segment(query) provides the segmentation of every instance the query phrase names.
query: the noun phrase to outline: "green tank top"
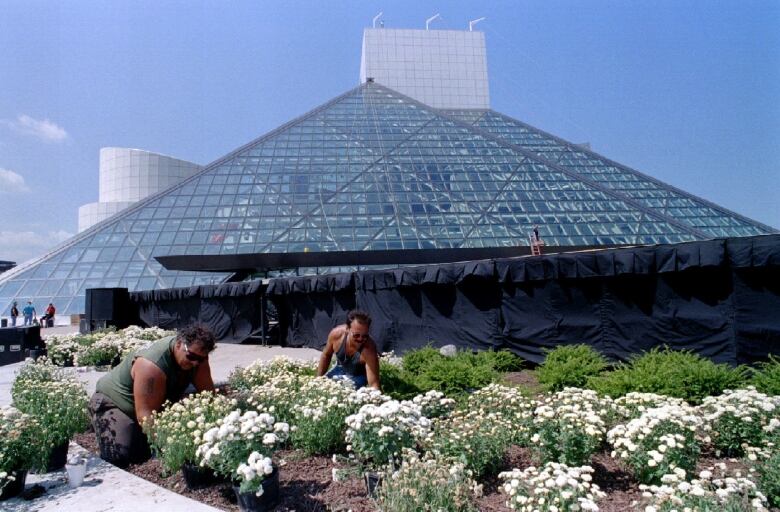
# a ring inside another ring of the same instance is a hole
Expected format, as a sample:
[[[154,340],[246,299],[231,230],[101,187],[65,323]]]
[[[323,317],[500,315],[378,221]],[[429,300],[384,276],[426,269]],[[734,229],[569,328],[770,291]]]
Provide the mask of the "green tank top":
[[[131,375],[131,368],[136,358],[141,357],[150,361],[163,371],[166,377],[166,399],[173,402],[178,400],[186,388],[192,381],[193,370],[185,372],[180,369],[173,356],[172,350],[176,342],[176,336],[171,336],[159,340],[150,346],[128,355],[113,369],[96,383],[96,391],[105,395],[131,418],[136,419],[133,392],[133,379]]]

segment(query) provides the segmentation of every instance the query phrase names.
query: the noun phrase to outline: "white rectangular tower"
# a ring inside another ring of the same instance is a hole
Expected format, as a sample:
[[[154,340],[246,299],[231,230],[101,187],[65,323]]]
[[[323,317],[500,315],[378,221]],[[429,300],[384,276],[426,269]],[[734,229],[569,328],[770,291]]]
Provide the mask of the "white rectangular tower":
[[[489,98],[487,64],[484,33],[476,31],[394,29],[378,28],[366,28],[363,35],[360,80],[363,84],[368,78],[435,108],[452,109],[489,109]]]

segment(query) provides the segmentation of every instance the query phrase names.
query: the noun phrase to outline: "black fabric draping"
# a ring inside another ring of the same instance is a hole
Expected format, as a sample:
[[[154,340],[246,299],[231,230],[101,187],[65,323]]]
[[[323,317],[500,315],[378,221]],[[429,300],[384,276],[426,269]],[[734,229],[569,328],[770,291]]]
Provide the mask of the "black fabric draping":
[[[137,309],[139,317],[144,324],[169,329],[175,329],[196,323],[203,323],[212,329],[219,341],[226,342],[240,343],[261,327],[261,302],[265,287],[260,280],[237,283],[229,283],[157,290],[134,292],[130,294],[130,301]]]
[[[266,288],[260,281],[132,293],[131,297],[147,324],[174,327],[194,321],[205,321],[234,341],[260,326],[259,298],[264,292],[276,307],[285,345],[322,348],[330,329],[345,321],[349,309],[362,308],[373,317],[371,332],[382,351],[394,350],[399,353],[428,344],[439,346],[452,343],[470,349],[507,348],[530,361],[542,362],[545,350],[562,344],[587,343],[613,359],[627,359],[630,355],[661,345],[691,350],[718,361],[735,364],[763,360],[780,347],[780,235],[764,236],[526,257],[505,258],[384,270],[370,270],[339,274],[271,279]]]
[[[452,343],[469,349],[507,348],[530,361],[542,362],[545,350],[562,344],[587,343],[612,359],[623,360],[633,354],[661,345],[694,351],[719,362],[737,363],[761,360],[777,349],[780,338],[780,288],[777,269],[780,265],[780,235],[765,236],[561,254],[464,262],[386,270],[363,271],[333,276],[327,283],[354,283],[354,302],[343,296],[337,300],[320,290],[341,288],[334,284],[321,284],[322,276],[273,280],[268,291],[287,302],[289,319],[288,342],[297,346],[322,347],[327,329],[343,321],[347,310],[353,305],[373,315],[372,334],[378,341],[380,350],[402,352],[429,344],[436,346]],[[338,309],[330,304],[329,299],[343,306]]]

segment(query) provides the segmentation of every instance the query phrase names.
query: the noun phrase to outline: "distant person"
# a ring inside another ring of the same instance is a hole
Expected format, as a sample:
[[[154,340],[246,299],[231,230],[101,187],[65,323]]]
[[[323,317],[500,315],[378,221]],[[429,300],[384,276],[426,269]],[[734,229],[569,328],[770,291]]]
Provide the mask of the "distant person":
[[[32,303],[32,301],[28,301],[27,305],[24,307],[22,311],[24,319],[24,326],[33,325],[33,320],[36,316],[36,312],[35,308]]]
[[[17,307],[17,303],[15,300],[12,304],[10,311],[11,326],[13,327],[16,326],[18,317],[19,315],[19,311]]]
[[[319,362],[317,375],[332,378],[344,378],[349,380],[358,388],[367,385],[376,389],[380,390],[379,363],[377,349],[375,344],[368,334],[371,322],[370,316],[366,313],[354,310],[349,313],[346,324],[335,327],[329,334],[326,344]],[[327,371],[334,354],[336,355],[336,364],[331,370]]]
[[[49,304],[45,311],[45,315],[40,319],[41,327],[44,328],[48,327],[48,321],[51,320],[53,326],[54,316],[56,312],[56,309],[51,302]]]
[[[533,229],[534,239],[537,243],[538,242],[540,241],[540,237],[539,232],[538,225],[534,225]]]
[[[152,411],[160,411],[165,400],[175,402],[182,398],[185,389],[192,383],[197,391],[214,390],[208,354],[215,348],[215,336],[209,328],[201,325],[194,325],[183,329],[176,335],[164,338],[147,347],[125,357],[122,362],[97,382],[96,390],[89,403],[90,414],[99,445],[101,458],[119,467],[124,467],[147,460],[151,456],[149,444],[141,428],[145,421],[151,421]]]

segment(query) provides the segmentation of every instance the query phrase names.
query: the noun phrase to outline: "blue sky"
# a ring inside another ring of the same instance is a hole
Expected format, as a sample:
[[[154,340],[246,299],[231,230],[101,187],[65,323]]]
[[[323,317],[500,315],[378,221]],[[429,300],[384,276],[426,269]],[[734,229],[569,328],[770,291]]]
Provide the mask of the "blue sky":
[[[140,148],[205,164],[358,84],[361,32],[381,10],[388,28],[422,28],[427,17],[441,12],[431,28],[462,29],[470,19],[488,16],[478,27],[486,33],[492,108],[575,142],[590,142],[595,151],[685,190],[779,229],[780,223],[780,1],[641,1],[373,2],[76,1],[0,0],[0,258],[20,261],[39,254],[77,231],[77,206],[97,200],[99,148],[107,145]]]

